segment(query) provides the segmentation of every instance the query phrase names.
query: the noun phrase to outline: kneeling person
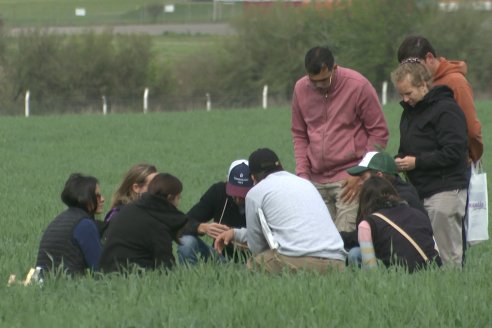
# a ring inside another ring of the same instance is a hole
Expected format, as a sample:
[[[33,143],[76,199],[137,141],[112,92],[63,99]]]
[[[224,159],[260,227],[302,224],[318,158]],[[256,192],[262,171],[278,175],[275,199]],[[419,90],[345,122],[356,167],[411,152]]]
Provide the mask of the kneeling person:
[[[353,176],[360,176],[362,183],[375,176],[383,178],[392,184],[401,199],[407,202],[409,206],[418,210],[427,216],[427,212],[424,207],[419,197],[416,189],[410,184],[401,179],[398,173],[398,169],[393,158],[387,153],[383,151],[376,152],[372,151],[367,153],[358,165],[348,169],[347,172]],[[354,264],[360,267],[362,258],[358,241],[358,230],[347,232],[340,232],[344,241],[345,247],[349,251],[348,260],[348,264]],[[356,220],[360,220],[359,216]]]
[[[318,191],[311,182],[283,170],[282,166],[276,154],[271,149],[263,148],[252,153],[249,158],[249,166],[255,186],[249,191],[246,197],[246,228],[228,230],[218,236],[215,243],[216,249],[220,250],[232,241],[247,244],[254,257],[247,263],[250,269],[256,266],[263,266],[268,272],[278,273],[285,269],[295,272],[302,269],[324,273],[328,272],[332,269],[344,270],[346,253],[343,247],[343,241]],[[275,249],[270,248],[269,244],[279,244]],[[260,218],[262,212],[265,216]]]

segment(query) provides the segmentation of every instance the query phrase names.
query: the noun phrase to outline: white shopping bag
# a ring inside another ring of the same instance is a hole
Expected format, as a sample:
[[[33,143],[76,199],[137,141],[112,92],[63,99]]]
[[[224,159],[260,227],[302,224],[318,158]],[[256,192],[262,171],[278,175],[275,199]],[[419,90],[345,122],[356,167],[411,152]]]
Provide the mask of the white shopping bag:
[[[471,168],[471,175],[468,193],[468,203],[466,223],[466,234],[467,242],[471,245],[473,245],[489,239],[488,228],[488,203],[487,180],[487,174],[483,170],[481,160],[476,163],[472,163]]]

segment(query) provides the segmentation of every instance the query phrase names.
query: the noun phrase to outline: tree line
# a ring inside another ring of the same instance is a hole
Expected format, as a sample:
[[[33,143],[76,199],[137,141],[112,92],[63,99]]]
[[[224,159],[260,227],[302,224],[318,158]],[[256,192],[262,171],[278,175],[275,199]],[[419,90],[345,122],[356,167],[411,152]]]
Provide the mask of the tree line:
[[[202,105],[208,92],[218,105],[225,108],[259,106],[261,91],[264,85],[269,85],[269,101],[284,104],[289,102],[295,81],[304,74],[303,60],[305,52],[314,45],[326,45],[332,48],[337,64],[355,69],[367,77],[379,91],[383,81],[389,80],[389,74],[397,66],[396,51],[401,41],[409,34],[422,34],[432,42],[438,54],[448,58],[465,60],[469,68],[469,78],[477,95],[491,95],[492,63],[490,55],[492,48],[492,13],[467,9],[451,12],[440,11],[434,1],[412,0],[354,0],[341,2],[329,8],[318,5],[295,7],[280,4],[269,7],[250,8],[233,23],[238,34],[224,39],[215,47],[191,54],[172,62],[159,60],[152,50],[152,37],[138,35],[114,35],[108,32],[98,34],[90,32],[79,35],[61,36],[33,29],[15,37],[0,34],[0,114],[20,114],[26,90],[30,90],[32,103],[39,113],[85,112],[100,110],[101,97],[106,96],[112,111],[140,111],[144,87],[148,87],[152,93],[151,110],[180,110]]]

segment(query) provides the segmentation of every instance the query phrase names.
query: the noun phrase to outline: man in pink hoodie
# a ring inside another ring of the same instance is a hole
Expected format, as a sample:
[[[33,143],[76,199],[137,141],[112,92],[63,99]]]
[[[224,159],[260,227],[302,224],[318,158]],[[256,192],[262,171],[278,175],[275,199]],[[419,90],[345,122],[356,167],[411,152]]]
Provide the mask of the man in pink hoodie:
[[[331,50],[325,47],[314,47],[308,51],[305,57],[305,66],[307,75],[298,80],[294,89],[292,104],[292,131],[297,175],[313,182],[322,196],[339,231],[354,231],[358,205],[357,198],[360,188],[359,177],[350,175],[345,171],[359,162],[367,152],[386,145],[389,135],[385,119],[375,90],[368,80],[356,71],[336,65]]]
[[[421,36],[409,36],[403,41],[398,50],[397,56],[399,63],[408,58],[416,58],[429,69],[433,77],[433,85],[446,85],[453,91],[455,100],[461,108],[465,115],[468,133],[468,141],[469,157],[471,161],[476,162],[482,157],[483,151],[483,144],[481,130],[481,125],[478,119],[473,99],[473,93],[470,84],[466,79],[467,69],[467,64],[463,61],[449,61],[442,57],[437,57],[436,52],[433,47],[427,39]]]

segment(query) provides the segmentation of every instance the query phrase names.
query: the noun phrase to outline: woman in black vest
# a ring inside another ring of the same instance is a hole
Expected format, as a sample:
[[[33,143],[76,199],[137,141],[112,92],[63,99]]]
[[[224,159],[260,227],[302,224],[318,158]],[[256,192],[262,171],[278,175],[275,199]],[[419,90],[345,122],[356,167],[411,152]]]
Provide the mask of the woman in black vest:
[[[382,261],[386,267],[397,265],[406,267],[410,273],[417,269],[426,267],[430,262],[434,262],[440,267],[441,260],[435,246],[431,224],[429,218],[422,212],[409,206],[406,202],[401,200],[393,186],[385,179],[376,176],[370,178],[364,183],[360,194],[358,219],[360,218],[358,225],[358,234],[362,257],[362,267],[371,268],[377,265],[376,259]],[[401,231],[407,234],[416,246],[404,236]],[[393,224],[389,223],[384,219],[389,219]]]
[[[98,180],[94,177],[75,173],[70,175],[61,194],[61,199],[69,208],[57,216],[48,226],[41,239],[37,259],[36,266],[41,267],[44,271],[61,270],[69,274],[83,274],[88,269],[97,270],[101,251],[98,229],[95,224],[94,215],[103,211],[104,198],[101,194]]]
[[[182,229],[188,221],[184,213],[177,209],[182,189],[182,185],[179,179],[167,173],[159,173],[153,178],[148,187],[148,191],[135,201],[125,206],[113,217],[105,235],[106,239],[103,248],[100,264],[101,270],[105,272],[119,271],[123,272],[135,266],[148,269],[154,269],[163,267],[170,268],[175,264],[172,247],[173,240],[177,242]]]

